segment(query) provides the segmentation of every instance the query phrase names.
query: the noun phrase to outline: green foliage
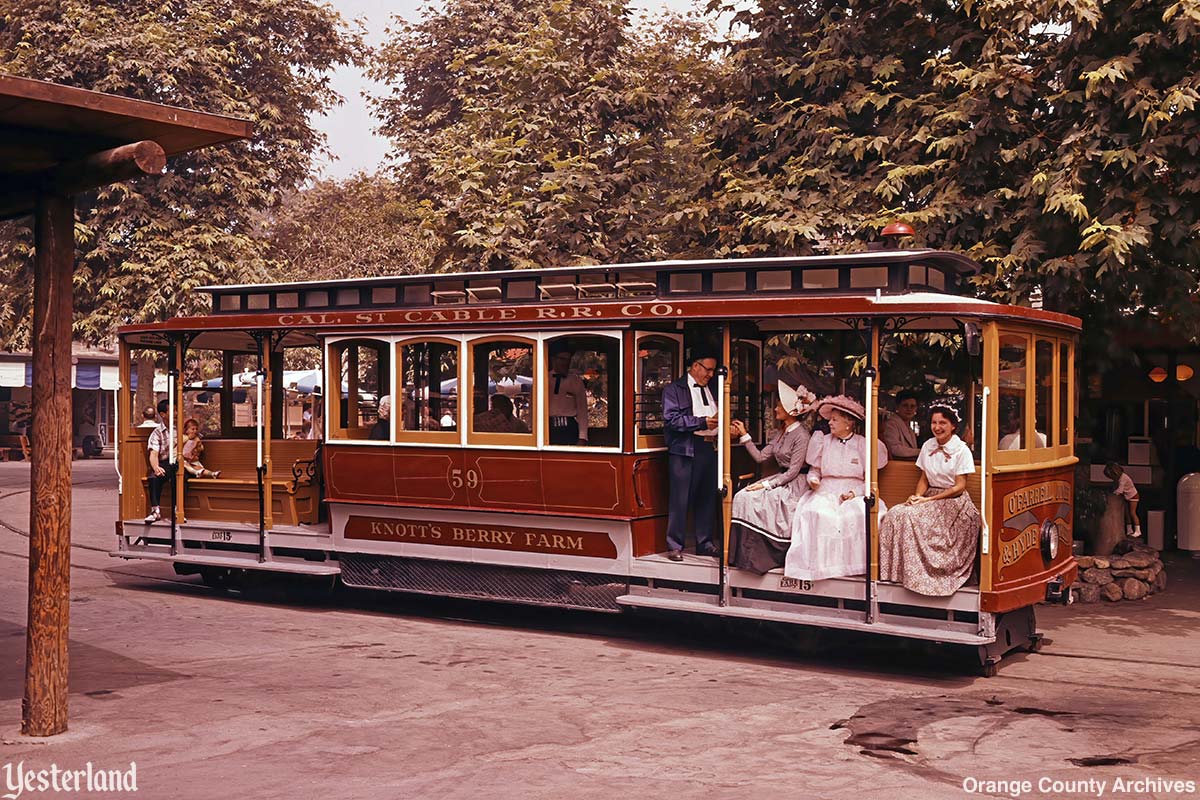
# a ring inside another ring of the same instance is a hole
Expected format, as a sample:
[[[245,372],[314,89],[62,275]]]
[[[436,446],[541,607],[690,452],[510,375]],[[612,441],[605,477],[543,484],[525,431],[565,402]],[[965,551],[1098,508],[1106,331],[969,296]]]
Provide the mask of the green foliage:
[[[699,55],[704,29],[698,22],[673,16],[634,26],[624,0],[452,0],[443,7],[427,7],[423,21],[400,25],[372,62],[370,76],[388,84],[391,92],[373,100],[383,133],[395,141],[397,172],[422,201],[426,226],[444,245],[436,260],[450,269],[519,268],[655,258],[686,251],[695,244],[686,214],[705,178],[703,157],[706,113],[697,99],[714,74],[714,65]]]
[[[985,264],[979,291],[1002,301],[1022,303],[1041,290],[1047,307],[1085,316],[1091,332],[1105,338],[1117,317],[1156,314],[1193,335],[1200,332],[1196,302],[1200,119],[1196,115],[1198,14],[1194,3],[1157,0],[1102,4],[1081,0],[987,0],[956,5],[933,0],[821,0],[803,5],[767,1],[735,15],[747,35],[724,44],[728,78],[713,135],[723,166],[712,197],[713,248],[727,254],[803,254],[831,243],[839,250],[850,249],[894,218],[906,219],[921,233],[916,244],[963,250]],[[709,10],[734,8],[714,0]]]
[[[314,154],[322,151],[323,137],[310,124],[310,114],[331,108],[339,99],[326,83],[329,68],[356,59],[362,41],[330,7],[307,0],[15,0],[7,4],[0,26],[0,71],[255,121],[256,135],[252,141],[218,147],[171,159],[166,175],[117,184],[77,198],[76,335],[87,340],[106,339],[115,324],[207,310],[207,299],[194,291],[200,285],[268,277],[267,243],[253,234],[254,215],[277,204],[281,194],[307,179]],[[31,277],[29,221],[0,227],[0,324],[10,347],[27,340]]]
[[[270,258],[278,265],[272,274],[272,280],[318,280],[430,271],[433,246],[430,231],[420,229],[420,210],[401,184],[384,175],[359,173],[343,181],[322,181],[286,196],[281,206],[273,211],[265,221],[263,233],[271,244]]]

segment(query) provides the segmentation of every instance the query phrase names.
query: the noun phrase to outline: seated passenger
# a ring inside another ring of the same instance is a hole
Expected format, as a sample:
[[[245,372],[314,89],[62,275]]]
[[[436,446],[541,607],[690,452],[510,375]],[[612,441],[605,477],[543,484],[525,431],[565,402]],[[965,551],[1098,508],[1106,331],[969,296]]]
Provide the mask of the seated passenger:
[[[777,474],[745,487],[734,496],[730,534],[730,564],[760,574],[783,565],[791,539],[791,525],[797,502],[809,490],[800,472],[808,465],[805,458],[811,435],[812,417],[809,405],[816,397],[802,386],[795,390],[780,381],[778,388],[780,398],[775,408],[777,431],[761,451],[756,447],[742,422],[735,419],[731,425],[732,432],[745,446],[747,452],[758,464],[773,459],[778,466]]]
[[[390,440],[390,422],[391,400],[390,395],[384,395],[379,399],[378,408],[378,418],[371,428],[368,437],[371,440],[381,440],[385,441]]]
[[[1001,423],[1002,435],[997,446],[999,450],[1018,450],[1024,447],[1022,434],[1023,420],[1019,411],[1013,411],[1008,414]],[[1042,448],[1047,447],[1047,438],[1045,434],[1035,431],[1035,447]]]
[[[551,371],[548,376],[549,386],[548,408],[549,414],[549,442],[553,445],[571,445],[586,446],[588,442],[589,419],[588,414],[588,403],[585,385],[579,374],[569,371],[573,353],[564,349],[554,353],[551,360]]]
[[[865,419],[862,404],[844,395],[823,398],[818,404],[818,413],[829,422],[830,434],[813,434],[806,456],[810,468],[807,481],[812,490],[798,500],[792,523],[792,540],[785,561],[784,570],[787,577],[805,580],[815,580],[863,574],[866,569],[865,491],[866,487],[866,439],[856,432],[857,425]],[[879,441],[876,456],[878,467],[887,464],[887,448]],[[880,500],[879,511],[881,518],[887,511]]]
[[[204,444],[199,432],[199,425],[197,419],[190,418],[184,422],[184,441],[182,449],[183,468],[187,474],[193,477],[203,477],[220,478],[220,472],[207,469],[201,460],[204,449]]]
[[[917,393],[905,389],[896,395],[896,411],[885,419],[880,430],[880,439],[887,448],[890,458],[915,459],[920,452],[917,435],[912,426],[912,422],[916,416],[918,408]]]
[[[529,433],[529,426],[514,416],[514,407],[511,399],[503,394],[498,393],[491,396],[491,406],[490,410],[478,413],[474,419],[474,431],[479,432],[506,433]]]
[[[956,434],[961,419],[953,409],[938,405],[931,410],[931,427],[934,437],[925,443],[917,460],[921,473],[915,492],[905,503],[892,509],[880,526],[879,557],[881,579],[900,583],[910,590],[927,596],[948,596],[954,594],[971,576],[982,520],[966,489],[968,476],[975,472],[971,450]]]

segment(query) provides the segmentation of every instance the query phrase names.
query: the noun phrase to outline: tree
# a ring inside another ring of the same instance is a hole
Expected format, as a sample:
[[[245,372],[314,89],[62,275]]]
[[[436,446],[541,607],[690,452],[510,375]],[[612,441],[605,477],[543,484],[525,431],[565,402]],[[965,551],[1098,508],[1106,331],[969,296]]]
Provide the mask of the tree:
[[[1200,329],[1196,304],[1197,162],[1197,12],[1193,3],[1161,0],[1101,5],[1082,0],[988,0],[958,4],[930,0],[819,2],[805,5],[766,1],[736,17],[751,35],[724,45],[730,67],[713,137],[723,162],[712,192],[713,248],[726,253],[806,253],[833,239],[840,250],[858,246],[895,217],[914,222],[920,244],[964,251],[984,263],[978,289],[994,299],[1025,304],[1040,291],[1047,307],[1086,316],[1091,334],[1106,337],[1114,321],[1131,313],[1160,316],[1193,333]]]
[[[419,209],[404,186],[386,175],[359,173],[343,181],[325,180],[288,195],[263,223],[263,235],[271,242],[270,259],[279,266],[272,276],[278,280],[321,280],[430,271],[431,256],[436,244],[430,231],[421,229]]]
[[[107,339],[114,325],[206,310],[208,300],[194,291],[200,285],[263,278],[269,273],[266,242],[252,235],[255,215],[279,202],[281,194],[307,179],[313,156],[323,150],[323,137],[310,123],[310,115],[328,109],[340,100],[329,87],[327,73],[334,65],[352,62],[361,50],[361,34],[348,28],[334,10],[311,0],[179,0],[169,3],[134,0],[14,0],[0,25],[0,71],[209,112],[253,119],[257,133],[251,141],[209,149],[173,159],[167,174],[114,185],[77,197],[76,335],[89,340]],[[0,229],[0,271],[6,287],[0,292],[0,323],[11,346],[28,337],[29,223],[17,221]]]
[[[444,243],[437,262],[464,269],[520,268],[660,257],[686,251],[693,240],[673,213],[690,205],[704,178],[703,151],[706,114],[698,100],[715,67],[700,52],[703,28],[697,21],[667,16],[654,25],[633,26],[624,0],[538,0],[529,4],[510,0],[450,0],[442,10],[427,8],[422,22],[400,25],[371,63],[371,76],[390,85],[389,93],[373,100],[382,131],[394,141],[397,172],[423,203],[426,225]]]

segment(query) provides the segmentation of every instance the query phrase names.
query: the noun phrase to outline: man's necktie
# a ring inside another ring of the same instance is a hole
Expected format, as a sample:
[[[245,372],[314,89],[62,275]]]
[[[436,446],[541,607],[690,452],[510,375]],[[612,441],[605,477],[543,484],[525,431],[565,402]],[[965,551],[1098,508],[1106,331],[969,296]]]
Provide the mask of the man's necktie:
[[[555,380],[553,393],[557,394],[559,393],[562,377],[556,373],[554,377]]]
[[[711,405],[712,403],[711,399],[707,391],[706,387],[702,385],[699,387],[701,395],[702,401],[707,405]]]

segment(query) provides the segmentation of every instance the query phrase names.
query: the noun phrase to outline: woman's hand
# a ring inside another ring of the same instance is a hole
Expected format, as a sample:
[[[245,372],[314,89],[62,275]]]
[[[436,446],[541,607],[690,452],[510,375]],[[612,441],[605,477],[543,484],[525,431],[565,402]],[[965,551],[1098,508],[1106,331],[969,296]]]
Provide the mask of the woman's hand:
[[[810,487],[814,490],[818,489],[820,485],[820,480],[819,476],[812,475],[810,474],[807,478],[807,482]]]
[[[915,494],[910,496],[906,502],[906,505],[914,505],[919,504],[926,501],[926,497],[919,495]]]
[[[733,419],[730,426],[732,437],[739,438],[747,434],[748,432],[744,424],[741,420]]]
[[[762,482],[760,481],[745,487],[742,491],[757,491],[761,490],[765,488]]]
[[[840,496],[841,501],[844,502],[848,500],[853,499],[856,495],[853,490],[849,490],[841,495]]]

